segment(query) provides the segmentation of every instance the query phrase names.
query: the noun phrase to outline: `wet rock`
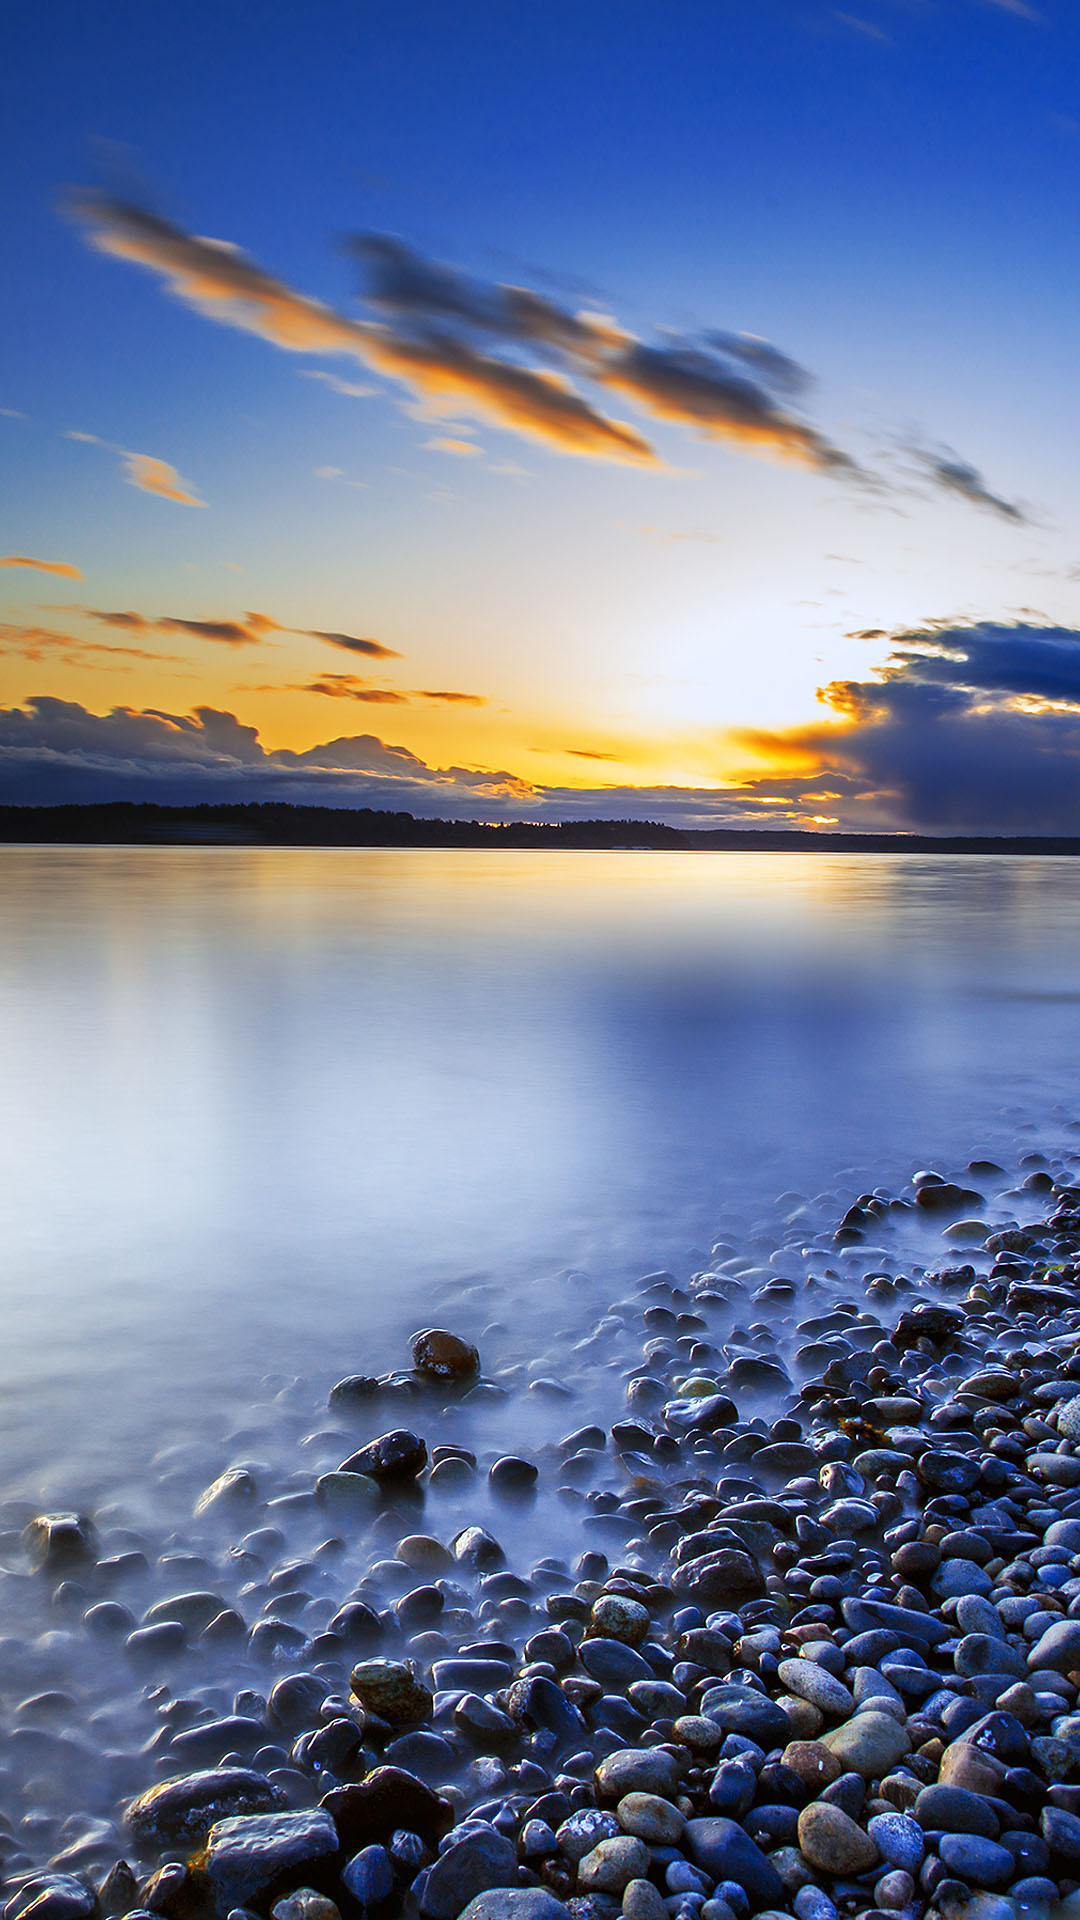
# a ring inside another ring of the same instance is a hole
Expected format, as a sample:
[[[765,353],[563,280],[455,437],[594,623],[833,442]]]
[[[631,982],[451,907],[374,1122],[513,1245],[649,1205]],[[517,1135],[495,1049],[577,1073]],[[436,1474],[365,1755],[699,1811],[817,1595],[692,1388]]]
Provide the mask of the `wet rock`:
[[[673,1756],[659,1747],[636,1749],[620,1749],[606,1756],[596,1768],[596,1788],[604,1798],[617,1801],[632,1793],[646,1793],[669,1799],[677,1792],[679,1775],[677,1763]]]
[[[340,1464],[339,1472],[363,1474],[379,1482],[405,1481],[417,1478],[427,1465],[428,1455],[425,1441],[409,1429],[393,1429],[364,1445]]]
[[[517,1456],[501,1456],[489,1469],[488,1480],[494,1492],[508,1494],[528,1492],[535,1486],[538,1478],[538,1470],[535,1463]]]
[[[673,1591],[694,1601],[706,1609],[735,1608],[765,1593],[764,1579],[757,1565],[748,1553],[732,1548],[723,1548],[686,1562],[675,1569],[670,1582]]]
[[[4,1920],[89,1920],[96,1910],[96,1899],[92,1889],[78,1876],[54,1873],[31,1876],[7,1901],[3,1910]]]
[[[290,1877],[303,1881],[313,1867],[339,1852],[339,1839],[333,1822],[324,1809],[245,1815],[220,1820],[211,1828],[200,1864],[207,1878],[218,1914],[224,1916],[255,1899],[272,1898],[275,1886]]]
[[[335,1902],[326,1896],[308,1888],[301,1888],[277,1902],[271,1909],[271,1920],[340,1920],[340,1912]]]
[[[37,1516],[24,1530],[23,1541],[32,1563],[40,1570],[48,1574],[61,1576],[75,1569],[93,1564],[99,1553],[98,1537],[92,1521],[86,1516],[73,1513],[60,1513]]]
[[[686,1840],[691,1859],[715,1881],[732,1882],[744,1890],[752,1913],[784,1907],[784,1889],[779,1874],[765,1855],[735,1821],[721,1817],[692,1818],[687,1824]]]
[[[647,1607],[625,1595],[604,1592],[593,1604],[590,1615],[590,1629],[593,1634],[609,1640],[620,1641],[633,1648],[638,1648],[649,1633],[650,1617]]]
[[[377,1658],[358,1663],[352,1670],[350,1683],[352,1692],[363,1707],[393,1725],[408,1725],[429,1719],[433,1709],[433,1694],[417,1678],[411,1666],[406,1662]]]
[[[215,1822],[233,1815],[265,1813],[284,1806],[284,1794],[259,1772],[245,1768],[223,1767],[174,1777],[146,1791],[129,1805],[124,1818],[135,1839],[149,1846],[162,1847],[196,1838],[206,1833]]]
[[[460,1920],[566,1920],[567,1910],[563,1903],[541,1887],[514,1888],[491,1888],[475,1896],[463,1910]]]
[[[394,1878],[390,1856],[383,1846],[375,1844],[365,1848],[348,1861],[341,1874],[342,1883],[360,1906],[366,1909],[380,1904],[389,1898],[393,1890]]]
[[[478,1827],[447,1848],[428,1871],[420,1898],[420,1913],[428,1920],[454,1920],[477,1895],[493,1889],[513,1887],[517,1881],[517,1858],[512,1842],[491,1828]]]
[[[453,1333],[441,1330],[426,1329],[414,1335],[410,1343],[414,1369],[433,1381],[467,1381],[479,1374],[480,1358],[476,1347]]]
[[[213,1511],[242,1508],[253,1505],[257,1497],[257,1485],[254,1472],[248,1467],[241,1465],[234,1465],[223,1472],[202,1494],[197,1501],[194,1510],[196,1518]]]
[[[363,1781],[333,1788],[322,1798],[321,1805],[334,1821],[343,1850],[351,1856],[371,1844],[387,1845],[397,1830],[416,1832],[427,1846],[435,1846],[451,1825],[453,1815],[450,1806],[434,1790],[408,1771],[394,1766],[380,1766],[368,1774]]]

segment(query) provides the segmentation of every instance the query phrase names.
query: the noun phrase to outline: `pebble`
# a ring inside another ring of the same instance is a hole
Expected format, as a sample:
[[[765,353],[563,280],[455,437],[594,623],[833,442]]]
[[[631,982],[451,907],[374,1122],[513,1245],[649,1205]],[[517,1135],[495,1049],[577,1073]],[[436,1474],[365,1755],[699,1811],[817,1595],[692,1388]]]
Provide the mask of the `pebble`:
[[[837,1806],[818,1801],[799,1813],[797,1826],[799,1847],[810,1865],[822,1871],[838,1876],[863,1873],[879,1862],[879,1850],[873,1838]]]

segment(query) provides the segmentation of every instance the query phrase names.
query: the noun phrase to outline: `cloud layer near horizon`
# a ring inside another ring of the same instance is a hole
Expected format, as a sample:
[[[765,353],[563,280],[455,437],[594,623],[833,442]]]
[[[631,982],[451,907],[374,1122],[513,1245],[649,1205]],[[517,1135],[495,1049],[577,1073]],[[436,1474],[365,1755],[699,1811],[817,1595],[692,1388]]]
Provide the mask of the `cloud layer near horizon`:
[[[983,625],[923,629],[895,636],[889,657],[876,679],[831,683],[821,695],[834,718],[812,727],[740,736],[759,767],[725,788],[643,786],[542,787],[508,770],[430,766],[414,753],[369,734],[344,735],[301,752],[264,749],[256,730],[229,713],[202,706],[185,715],[120,708],[100,716],[73,702],[41,697],[0,713],[0,799],[42,804],[66,800],[155,799],[173,803],[245,799],[404,809],[428,817],[496,819],[634,818],[691,826],[836,824],[847,829],[904,828],[931,832],[1080,833],[1080,632],[1071,629]]]
[[[1053,627],[980,623],[931,627],[894,634],[890,653],[877,679],[829,683],[818,696],[839,721],[780,732],[743,733],[744,743],[785,773],[812,769],[826,786],[834,788],[841,806],[856,796],[868,818],[890,818],[918,830],[1071,833],[1080,832],[1080,630]]]

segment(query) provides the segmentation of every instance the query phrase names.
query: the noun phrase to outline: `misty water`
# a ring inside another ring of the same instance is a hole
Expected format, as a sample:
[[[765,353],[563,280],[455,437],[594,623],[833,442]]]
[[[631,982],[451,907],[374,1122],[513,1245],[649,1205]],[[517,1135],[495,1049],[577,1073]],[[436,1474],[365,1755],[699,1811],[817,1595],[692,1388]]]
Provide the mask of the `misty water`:
[[[290,1611],[315,1635],[352,1591],[393,1599],[398,1537],[486,1523],[516,1569],[627,1539],[609,1512],[635,1469],[614,1450],[588,1455],[590,1491],[558,1466],[561,1435],[626,1416],[627,1381],[651,1359],[641,1277],[723,1269],[728,1295],[711,1294],[707,1354],[772,1353],[792,1368],[792,1392],[740,1390],[741,1418],[798,1407],[797,1320],[844,1299],[865,1308],[864,1273],[916,1276],[964,1254],[914,1215],[883,1227],[880,1246],[835,1246],[838,1219],[865,1188],[901,1191],[920,1166],[961,1175],[974,1155],[1001,1162],[980,1209],[990,1221],[1034,1217],[1038,1198],[1011,1189],[1026,1154],[1080,1166],[1080,872],[1071,860],[708,854],[8,848],[0,852],[0,1145],[4,1315],[0,1359],[0,1719],[17,1725],[46,1708],[67,1730],[43,1760],[32,1724],[0,1775],[0,1813],[20,1824],[28,1859],[60,1858],[66,1835],[108,1864],[124,1799],[179,1765],[157,1717],[170,1711],[227,1714],[237,1687],[267,1688],[274,1671],[254,1648],[195,1644],[148,1667],[117,1640],[91,1639],[86,1608],[106,1595],[123,1601],[130,1624],[194,1585],[253,1620]],[[314,1483],[380,1430],[403,1424],[478,1454],[477,1478],[329,1512]],[[409,1368],[409,1334],[429,1324],[476,1340],[491,1387],[469,1400],[435,1391],[328,1408],[336,1379]],[[37,1511],[92,1512],[105,1564],[58,1586],[29,1571],[20,1532]],[[201,1490],[236,1463],[253,1469],[259,1499],[242,1513],[194,1514]],[[538,1494],[509,1504],[488,1489],[485,1466],[507,1450],[538,1460]],[[244,1530],[273,1523],[286,1591],[259,1584]],[[304,1592],[288,1592],[290,1555]]]
[[[1080,1101],[1080,873],[1072,860],[903,856],[194,849],[5,848],[0,855],[0,1048],[4,1064],[0,1143],[4,1310],[0,1412],[9,1486],[72,1500],[130,1485],[156,1447],[231,1420],[270,1376],[305,1376],[320,1393],[339,1375],[407,1364],[407,1334],[434,1318],[476,1338],[494,1321],[501,1363],[533,1358],[547,1328],[581,1332],[623,1282],[664,1266],[684,1280],[719,1234],[752,1233],[780,1194],[835,1192],[840,1212],[862,1187],[904,1182],[915,1169],[1057,1141]],[[488,1289],[456,1305],[457,1289],[479,1281]]]

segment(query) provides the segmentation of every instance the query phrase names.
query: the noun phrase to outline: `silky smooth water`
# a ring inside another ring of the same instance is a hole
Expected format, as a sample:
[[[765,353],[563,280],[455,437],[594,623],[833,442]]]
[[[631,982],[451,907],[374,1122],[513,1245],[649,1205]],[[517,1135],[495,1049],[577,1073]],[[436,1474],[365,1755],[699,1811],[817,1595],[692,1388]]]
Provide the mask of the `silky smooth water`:
[[[406,1334],[432,1319],[478,1336],[476,1301],[454,1316],[455,1285],[488,1279],[504,1354],[527,1356],[545,1325],[587,1324],[612,1284],[665,1265],[684,1279],[720,1231],[750,1232],[780,1194],[834,1192],[840,1211],[862,1187],[903,1182],[916,1167],[1065,1143],[1080,1102],[1080,867],[1073,860],[906,856],[20,847],[0,849],[0,1201],[4,1336],[0,1346],[0,1423],[9,1487],[65,1499],[131,1486],[155,1449],[234,1418],[266,1375],[331,1379],[407,1363]],[[592,1277],[555,1285],[566,1268]]]

